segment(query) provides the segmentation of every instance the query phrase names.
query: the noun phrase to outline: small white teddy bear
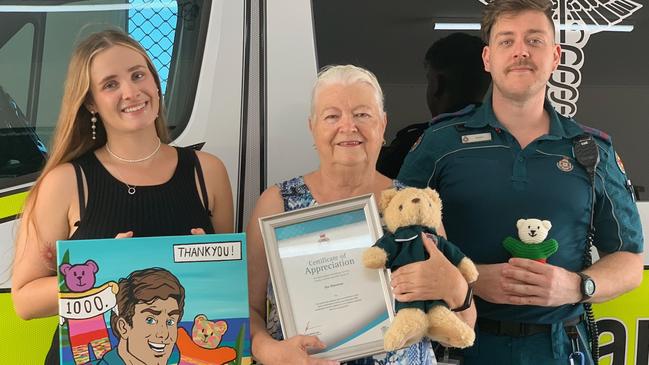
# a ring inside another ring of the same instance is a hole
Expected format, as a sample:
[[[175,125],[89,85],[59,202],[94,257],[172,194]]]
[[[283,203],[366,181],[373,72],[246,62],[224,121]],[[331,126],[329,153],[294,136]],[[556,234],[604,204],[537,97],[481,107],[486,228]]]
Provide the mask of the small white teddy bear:
[[[525,243],[532,244],[537,244],[544,241],[548,234],[548,233],[552,226],[550,221],[546,220],[532,219],[519,219],[516,225],[518,230],[518,234],[521,241]]]
[[[553,239],[546,239],[552,226],[550,221],[531,218],[532,219],[519,219],[516,225],[518,230],[519,240],[509,236],[503,241],[503,245],[506,250],[511,253],[513,257],[526,258],[545,263],[549,257],[558,250],[558,242]]]

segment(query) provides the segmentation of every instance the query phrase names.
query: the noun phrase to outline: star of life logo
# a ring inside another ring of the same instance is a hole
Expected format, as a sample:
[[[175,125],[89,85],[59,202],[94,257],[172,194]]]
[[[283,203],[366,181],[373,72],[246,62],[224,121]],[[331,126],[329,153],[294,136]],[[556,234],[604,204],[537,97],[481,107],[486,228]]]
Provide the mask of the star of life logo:
[[[552,75],[548,83],[548,97],[558,112],[563,115],[571,117],[577,113],[577,102],[579,98],[579,88],[582,78],[581,71],[585,58],[583,50],[591,35],[601,32],[609,31],[644,6],[632,0],[554,0],[553,5],[553,19],[557,28],[556,40],[562,47],[561,61],[557,69]],[[477,0],[486,5],[488,0]]]

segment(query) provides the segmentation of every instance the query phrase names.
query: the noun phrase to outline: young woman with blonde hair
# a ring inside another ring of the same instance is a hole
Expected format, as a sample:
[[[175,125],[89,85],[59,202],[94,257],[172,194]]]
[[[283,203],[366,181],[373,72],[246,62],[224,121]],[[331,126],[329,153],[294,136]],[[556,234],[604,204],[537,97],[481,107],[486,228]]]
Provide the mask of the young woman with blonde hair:
[[[17,314],[26,319],[57,315],[57,274],[55,262],[55,241],[65,239],[90,239],[119,237],[179,235],[194,233],[232,232],[233,226],[233,207],[230,183],[223,163],[213,155],[167,145],[168,136],[158,74],[143,48],[126,34],[117,30],[108,30],[90,35],[76,47],[69,65],[60,112],[50,154],[42,173],[33,187],[26,202],[16,242],[16,251],[12,279],[12,297]],[[58,338],[56,334],[45,364],[58,364]],[[88,349],[75,355],[85,359]]]

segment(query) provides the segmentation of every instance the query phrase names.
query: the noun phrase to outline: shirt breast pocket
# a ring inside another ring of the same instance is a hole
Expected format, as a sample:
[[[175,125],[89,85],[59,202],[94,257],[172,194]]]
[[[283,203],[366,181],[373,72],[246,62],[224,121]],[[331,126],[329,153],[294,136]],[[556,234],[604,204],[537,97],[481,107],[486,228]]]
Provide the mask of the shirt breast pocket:
[[[592,199],[592,186],[589,178],[584,168],[574,159],[547,156],[540,159],[536,159],[529,161],[533,165],[528,168],[530,188],[530,191],[534,191],[543,201],[552,202],[558,211],[572,212],[574,214],[584,214],[584,211],[589,210]]]
[[[442,168],[439,175],[439,181],[443,184],[439,186],[440,190],[456,190],[466,195],[470,195],[474,193],[481,194],[485,191],[494,191],[502,188],[508,180],[511,173],[511,162],[498,160],[498,159],[486,156],[459,156],[448,161]]]

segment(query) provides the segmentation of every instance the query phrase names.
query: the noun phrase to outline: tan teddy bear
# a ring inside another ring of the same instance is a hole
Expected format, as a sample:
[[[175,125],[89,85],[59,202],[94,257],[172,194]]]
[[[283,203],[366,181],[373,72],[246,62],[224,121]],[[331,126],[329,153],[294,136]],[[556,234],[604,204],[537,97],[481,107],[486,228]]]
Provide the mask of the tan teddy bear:
[[[442,204],[437,192],[429,188],[423,189],[407,188],[402,190],[391,189],[383,191],[378,207],[382,212],[388,231],[375,245],[364,252],[363,259],[364,265],[369,268],[389,268],[393,271],[407,264],[428,259],[429,255],[421,237],[421,233],[427,233],[450,262],[457,266],[469,284],[477,280],[478,273],[474,264],[455,245],[435,233],[441,225],[441,216]],[[440,300],[405,302],[395,301],[396,316],[384,336],[384,347],[388,352],[418,341],[425,335],[434,340],[455,347],[464,348],[472,345],[475,338],[474,330],[454,314],[445,302]]]

